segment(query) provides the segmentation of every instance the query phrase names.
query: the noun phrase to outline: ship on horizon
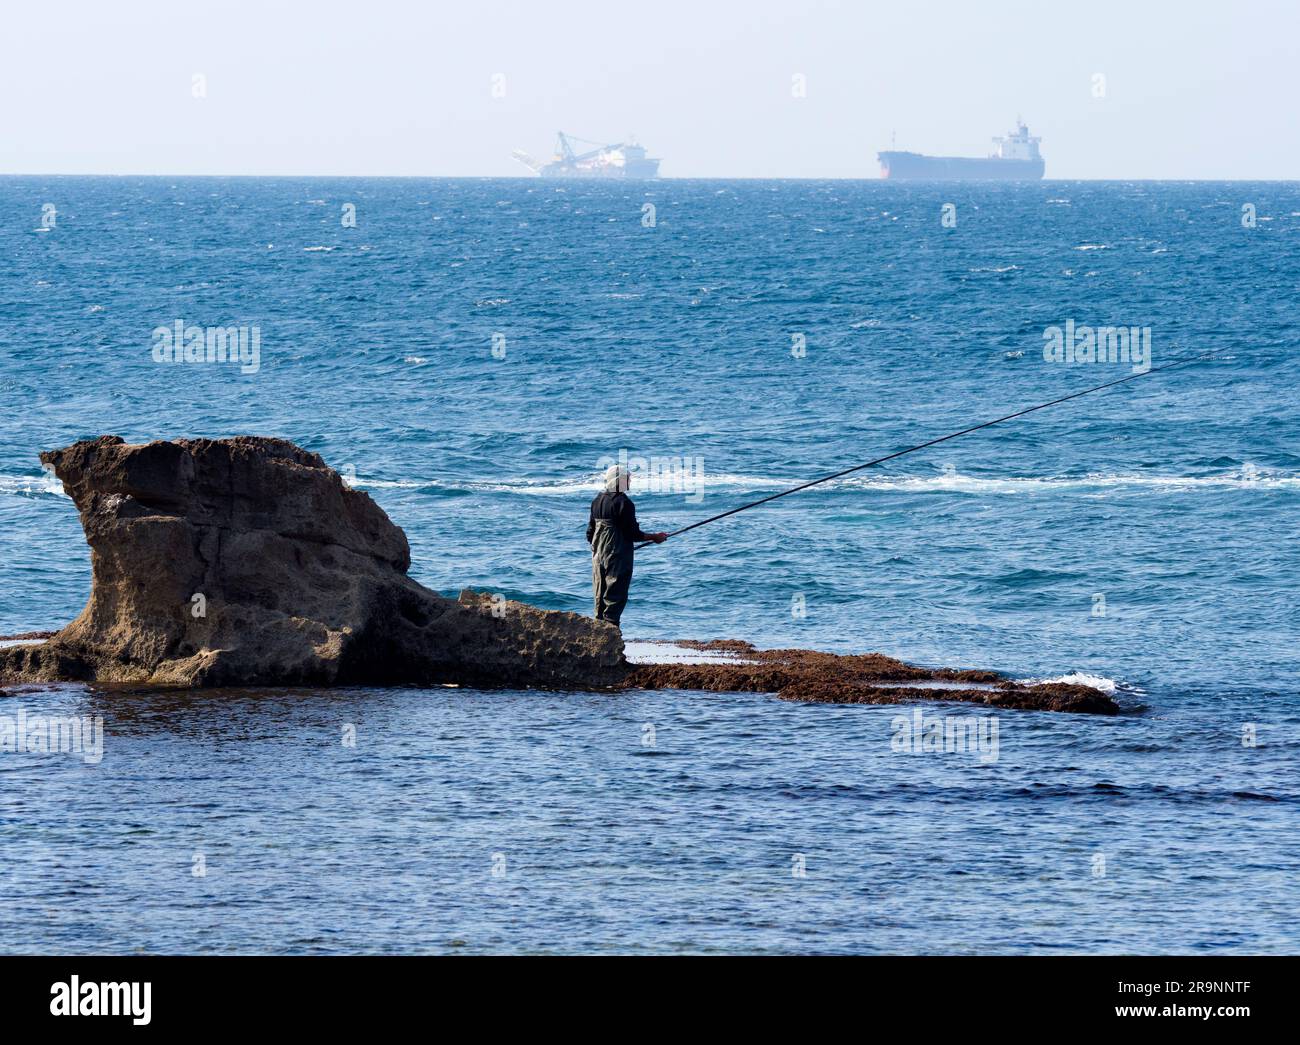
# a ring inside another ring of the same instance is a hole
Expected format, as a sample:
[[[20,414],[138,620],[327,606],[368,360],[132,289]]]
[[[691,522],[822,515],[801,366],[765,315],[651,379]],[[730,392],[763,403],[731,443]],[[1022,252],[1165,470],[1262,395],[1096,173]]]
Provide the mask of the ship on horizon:
[[[646,150],[633,139],[621,143],[601,144],[566,135],[562,131],[558,133],[554,158],[547,162],[539,161],[517,149],[512,155],[531,170],[543,177],[610,178],[657,178],[660,160],[646,156]],[[572,147],[574,142],[598,147],[584,152],[578,152]]]
[[[1040,138],[1031,136],[1025,123],[1018,119],[1016,130],[1006,136],[992,139],[997,147],[987,158],[929,156],[907,151],[886,151],[878,153],[882,178],[893,180],[1007,180],[1022,181],[1043,179],[1045,164],[1039,149]]]

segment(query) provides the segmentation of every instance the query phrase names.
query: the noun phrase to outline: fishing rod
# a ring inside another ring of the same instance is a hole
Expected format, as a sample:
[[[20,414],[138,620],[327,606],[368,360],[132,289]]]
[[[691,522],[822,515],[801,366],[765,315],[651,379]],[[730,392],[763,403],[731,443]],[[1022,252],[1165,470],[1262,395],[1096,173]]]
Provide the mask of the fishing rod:
[[[1150,369],[1092,387],[942,436],[792,487],[696,522],[669,533],[670,538],[783,497],[945,442],[1022,416],[1143,377],[1214,357],[1209,353],[1198,356],[1187,357]],[[653,546],[655,542],[648,541],[635,545],[635,549]]]

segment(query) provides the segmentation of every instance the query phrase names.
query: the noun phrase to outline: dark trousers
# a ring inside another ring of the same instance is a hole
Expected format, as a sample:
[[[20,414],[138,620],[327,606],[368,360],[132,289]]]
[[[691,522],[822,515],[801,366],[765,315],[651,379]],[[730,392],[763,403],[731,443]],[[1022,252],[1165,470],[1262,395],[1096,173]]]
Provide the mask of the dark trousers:
[[[633,551],[631,543],[612,526],[598,524],[593,537],[592,550],[592,566],[594,618],[618,625],[628,599],[633,570]]]

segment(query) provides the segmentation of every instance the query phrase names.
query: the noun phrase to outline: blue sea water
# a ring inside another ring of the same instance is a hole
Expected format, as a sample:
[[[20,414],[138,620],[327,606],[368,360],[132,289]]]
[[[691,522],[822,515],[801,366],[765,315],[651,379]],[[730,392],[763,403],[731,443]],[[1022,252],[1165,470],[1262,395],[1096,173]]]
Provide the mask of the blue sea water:
[[[555,609],[589,610],[586,508],[603,458],[626,454],[703,467],[703,490],[633,489],[644,526],[670,530],[781,488],[1129,372],[1128,365],[1046,362],[1043,330],[1058,324],[1150,327],[1154,365],[1210,351],[1215,359],[1142,379],[767,505],[641,553],[623,631],[632,638],[740,638],[762,645],[879,651],[929,665],[991,667],[1021,678],[1095,677],[1126,707],[1119,718],[999,712],[999,757],[894,751],[896,708],[785,704],[768,695],[647,692],[606,695],[406,689],[122,695],[75,685],[22,690],[0,703],[0,713],[102,715],[104,759],[0,752],[0,912],[4,951],[293,952],[1294,952],[1300,859],[1299,360],[1300,184],[1047,182],[1023,186],[701,180],[618,185],[511,180],[5,178],[0,184],[0,634],[60,627],[85,604],[90,560],[72,504],[38,465],[37,451],[109,432],[133,441],[175,436],[279,435],[320,453],[374,497],[410,537],[415,578],[448,594],[468,585]],[[176,323],[259,327],[259,367],[155,362],[153,330]]]

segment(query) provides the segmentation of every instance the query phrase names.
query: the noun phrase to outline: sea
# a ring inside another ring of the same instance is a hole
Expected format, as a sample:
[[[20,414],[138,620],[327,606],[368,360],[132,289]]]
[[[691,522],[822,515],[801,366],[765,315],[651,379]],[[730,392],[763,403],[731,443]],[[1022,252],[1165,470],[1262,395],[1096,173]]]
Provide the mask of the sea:
[[[741,639],[759,646],[881,652],[928,666],[992,668],[1013,678],[1086,681],[1114,694],[1118,717],[990,710],[929,699],[909,708],[788,703],[760,693],[475,691],[470,688],[125,692],[82,685],[15,687],[0,702],[0,951],[27,953],[1294,953],[1300,862],[1300,183],[1188,182],[895,183],[867,181],[19,177],[0,179],[0,636],[62,627],[85,606],[92,568],[75,509],[37,455],[83,438],[284,437],[320,454],[407,532],[414,579],[451,596],[466,586],[557,610],[590,613],[587,508],[610,461],[627,460],[642,528],[672,531],[783,489],[1069,393],[1142,372],[1135,380],[885,462],[695,529],[639,553],[623,631],[628,640]],[[46,754],[9,743],[20,715],[100,721],[100,748]],[[188,362],[167,353],[175,326],[244,330],[244,359]],[[923,744],[933,722],[977,725],[995,745]]]

